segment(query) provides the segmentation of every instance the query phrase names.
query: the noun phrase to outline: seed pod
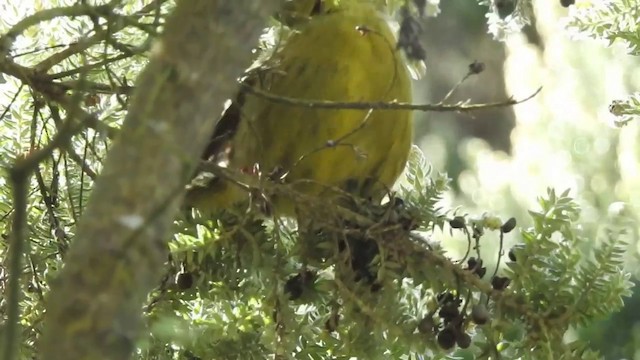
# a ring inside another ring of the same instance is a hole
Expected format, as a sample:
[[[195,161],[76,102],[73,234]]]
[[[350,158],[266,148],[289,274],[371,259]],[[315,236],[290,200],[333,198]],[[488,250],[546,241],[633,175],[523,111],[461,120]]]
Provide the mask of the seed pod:
[[[468,270],[474,270],[477,268],[481,267],[483,262],[482,259],[477,259],[474,257],[470,257],[467,261],[467,266]]]
[[[478,325],[482,325],[486,324],[489,320],[490,319],[490,315],[486,307],[482,304],[477,304],[473,306],[471,313],[471,318],[474,323]]]
[[[472,339],[471,338],[466,332],[460,332],[456,337],[456,342],[458,346],[462,349],[467,349],[471,344]]]
[[[176,280],[176,284],[179,290],[186,290],[190,289],[193,285],[194,279],[193,280],[193,275],[189,272],[182,272],[177,275]]]
[[[570,6],[571,5],[575,4],[575,0],[560,0],[561,7],[562,6],[566,8]]]
[[[312,285],[316,278],[316,273],[310,270],[303,270],[294,276],[290,277],[286,282],[284,286],[284,291],[289,294],[290,300],[295,300],[299,299],[302,295],[305,289]]]
[[[438,333],[437,338],[437,342],[440,347],[444,350],[449,350],[455,346],[456,342],[456,335],[453,329],[449,327],[446,327]]]
[[[444,292],[437,294],[436,299],[439,305],[445,304],[454,301],[454,296],[451,292],[445,291],[447,292]]]
[[[509,278],[505,277],[498,276],[494,276],[491,281],[491,284],[494,290],[502,290],[506,289],[508,285],[509,285],[511,280]]]
[[[516,220],[514,217],[510,217],[501,227],[501,231],[506,234],[507,233],[511,232],[515,227],[516,225]]]
[[[516,244],[509,250],[508,255],[509,259],[514,262],[518,261],[523,255],[520,252],[523,250],[524,246],[523,244]]]
[[[329,332],[335,332],[337,329],[339,324],[340,316],[339,314],[335,313],[330,316],[325,323],[325,329]]]
[[[469,72],[472,74],[478,74],[482,73],[485,69],[485,65],[483,62],[475,61],[469,65]]]
[[[449,322],[456,318],[460,315],[460,312],[458,308],[458,304],[455,302],[449,302],[451,303],[444,304],[440,309],[438,313],[438,314],[442,319],[445,322]]]
[[[433,334],[434,330],[436,327],[435,323],[432,317],[430,316],[426,316],[418,323],[417,327],[418,331],[423,334]]]
[[[456,216],[456,217],[449,221],[450,226],[455,229],[460,229],[465,227],[466,226],[466,222],[464,217],[460,216]]]

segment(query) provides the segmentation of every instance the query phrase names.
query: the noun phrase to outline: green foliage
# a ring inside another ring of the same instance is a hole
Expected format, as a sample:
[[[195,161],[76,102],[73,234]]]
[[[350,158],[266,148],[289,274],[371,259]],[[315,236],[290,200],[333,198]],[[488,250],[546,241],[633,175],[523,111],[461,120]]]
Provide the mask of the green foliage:
[[[577,38],[588,38],[603,41],[609,46],[616,44],[624,46],[630,54],[636,56],[640,54],[640,11],[636,2],[631,0],[617,0],[611,1],[596,2],[590,6],[576,8],[572,15],[567,20],[567,30]],[[623,126],[636,119],[640,113],[640,95],[636,93],[629,95],[626,99],[614,100],[610,106],[610,111],[616,118],[614,123],[618,126]]]
[[[488,29],[489,33],[493,35],[496,39],[504,40],[509,35],[520,31],[525,26],[529,24],[533,13],[532,4],[532,0],[479,0],[478,3],[488,7],[487,17]]]
[[[178,234],[172,244],[173,272],[170,276],[176,283],[166,283],[157,302],[187,316],[191,341],[186,348],[194,355],[204,358],[235,358],[235,354],[258,358],[266,357],[271,353],[292,354],[296,357],[359,356],[376,359],[386,353],[395,357],[413,348],[424,354],[429,344],[414,332],[417,316],[423,312],[427,286],[413,286],[415,280],[403,280],[399,272],[406,272],[404,259],[371,258],[378,268],[374,283],[353,281],[354,271],[369,271],[365,269],[354,270],[348,262],[356,256],[341,248],[337,234],[353,238],[362,230],[351,226],[348,233],[332,227],[306,234],[291,224],[279,220],[272,222],[228,215],[220,221],[197,226],[191,235]],[[425,203],[419,216],[426,232],[436,224],[443,227],[444,217],[434,206],[446,188],[444,180],[436,184],[429,179],[421,153],[416,150],[408,170],[410,182],[418,189],[405,199]],[[371,206],[365,210],[364,216],[380,216],[388,220],[396,215],[399,222],[414,209],[402,209],[396,213],[388,213],[389,207]],[[384,234],[395,230],[393,226],[373,222],[368,229]],[[186,273],[195,278],[189,289],[181,289],[179,278]],[[364,251],[368,246],[366,242],[348,241],[346,246],[355,246]],[[170,316],[161,308],[155,308],[152,316],[161,318]],[[205,320],[218,329],[199,330]],[[421,282],[428,281],[428,274],[417,274]],[[384,238],[370,238],[365,241],[384,241]],[[378,243],[390,252],[398,250]],[[379,215],[373,215],[379,210],[385,210]],[[380,286],[386,290],[371,290]],[[384,230],[374,228],[386,225]],[[415,268],[420,273],[426,269]]]
[[[621,297],[629,295],[628,275],[620,269],[624,244],[613,230],[604,231],[601,244],[588,253],[580,251],[586,241],[579,228],[579,208],[566,192],[558,196],[552,189],[540,202],[540,210],[530,212],[535,226],[521,231],[522,243],[513,249],[514,261],[505,260],[507,267],[499,271],[511,281],[506,290],[492,290],[488,281],[480,280],[467,260],[450,261],[437,244],[436,228],[446,228],[467,234],[477,247],[482,247],[491,231],[498,229],[501,240],[509,228],[488,218],[482,221],[460,220],[462,224],[448,225],[443,209],[437,208],[447,181],[431,179],[424,157],[415,149],[407,170],[408,187],[402,191],[403,209],[395,214],[401,219],[404,213],[414,215],[419,233],[432,234],[429,241],[404,231],[389,244],[381,234],[368,240],[378,244],[378,253],[369,269],[376,272],[374,283],[353,280],[359,270],[344,266],[345,255],[354,261],[354,255],[344,251],[335,236],[361,236],[383,225],[380,221],[394,216],[375,217],[379,207],[359,208],[374,221],[364,229],[354,228],[328,230],[330,223],[323,223],[323,233],[306,234],[291,224],[229,215],[212,224],[197,225],[192,235],[178,234],[172,245],[172,266],[166,282],[156,296],[151,317],[155,323],[180,322],[188,335],[171,356],[185,352],[201,358],[236,358],[237,354],[259,358],[275,353],[296,358],[350,357],[377,358],[421,357],[445,358],[447,353],[438,344],[440,334],[453,324],[444,317],[442,297],[450,296],[461,301],[454,311],[461,314],[461,332],[472,336],[474,346],[455,352],[462,356],[479,356],[483,353],[498,353],[507,358],[599,358],[582,343],[565,343],[562,336],[570,327],[582,325],[622,307]],[[485,307],[490,325],[474,325],[472,308]],[[160,343],[164,333],[160,330],[147,344]],[[425,329],[420,324],[426,321],[433,325]],[[185,273],[194,280],[184,283]]]
[[[629,275],[621,269],[626,245],[612,228],[605,227],[600,244],[594,247],[587,253],[581,252],[588,240],[583,237],[577,225],[579,218],[579,209],[566,192],[557,196],[554,190],[549,190],[547,197],[540,199],[540,211],[530,211],[535,226],[522,232],[523,243],[512,250],[517,261],[508,264],[507,276],[513,280],[511,289],[523,296],[522,300],[532,306],[531,311],[549,318],[549,323],[537,329],[542,337],[551,341],[553,347],[562,341],[563,335],[569,327],[585,325],[596,318],[601,318],[623,307],[622,296],[631,296],[630,289]],[[545,354],[552,355],[556,350]]]
[[[617,41],[622,42],[628,49],[631,54],[638,55],[640,40],[640,33],[638,32],[640,19],[640,12],[635,1],[629,0],[615,0],[611,1],[594,2],[589,6],[575,8],[573,13],[569,19],[567,29],[575,34],[595,39],[604,40],[610,45]]]
[[[265,219],[255,214],[222,213],[217,220],[204,219],[190,213],[175,221],[175,234],[169,245],[171,252],[163,279],[144,310],[148,327],[137,343],[137,359],[350,358],[459,358],[594,359],[599,357],[582,342],[564,339],[569,329],[589,324],[622,308],[622,298],[629,295],[629,276],[621,269],[628,226],[620,226],[619,217],[602,221],[597,239],[584,231],[578,204],[567,194],[549,190],[530,214],[532,227],[512,231],[515,224],[490,215],[462,216],[445,201],[449,180],[444,174],[434,174],[421,150],[413,149],[401,188],[382,205],[355,198],[338,207],[311,198],[298,224],[288,219]],[[28,215],[30,245],[22,275],[21,358],[35,358],[49,286],[64,263],[65,250],[72,246],[76,225],[80,221],[94,179],[127,109],[132,82],[146,62],[146,53],[172,3],[123,1],[120,10],[100,20],[87,16],[61,16],[27,29],[0,68],[3,73],[0,94],[0,159],[3,169],[52,141],[73,114],[28,78],[20,78],[8,70],[9,60],[27,68],[43,66],[42,62],[84,40],[90,45],[55,63],[47,71],[54,86],[64,86],[76,103],[98,120],[75,134],[67,146],[56,148],[40,165],[30,184]],[[508,15],[488,1],[491,30],[498,36],[523,26],[532,10],[529,1],[518,1]],[[12,207],[10,189],[4,174],[0,178],[0,231],[5,239],[11,232]],[[11,4],[0,20],[0,35],[7,33],[25,11]],[[468,243],[463,258],[446,251],[447,233]],[[8,242],[0,241],[0,292],[5,293]],[[583,25],[582,30],[604,36],[613,23],[603,12],[600,27]],[[632,36],[609,32],[607,37],[636,42]],[[4,322],[7,311],[7,300],[0,300],[0,313]],[[428,12],[437,13],[437,1],[428,1]],[[519,243],[512,249],[503,248],[506,238]],[[47,6],[71,5],[76,2],[53,2]],[[493,267],[491,258],[501,259]],[[507,259],[511,249],[515,260]]]
[[[49,12],[32,2],[3,4],[3,14],[0,20],[0,129],[0,233],[3,239],[0,243],[0,320],[5,321],[11,300],[7,298],[7,271],[14,212],[10,183],[5,171],[19,159],[27,157],[50,144],[72,122],[83,115],[69,109],[77,104],[82,111],[92,114],[94,120],[72,137],[68,145],[58,147],[46,155],[29,181],[27,255],[24,259],[20,278],[23,285],[21,308],[22,339],[21,350],[22,358],[37,358],[36,343],[41,333],[45,299],[51,282],[62,266],[65,253],[73,239],[77,223],[81,217],[94,179],[99,172],[110,143],[126,111],[130,84],[146,62],[145,52],[158,24],[151,10],[158,9],[159,15],[168,13],[167,1],[125,2],[116,13],[94,18],[95,23],[87,16],[64,16],[70,12],[90,11],[90,7],[63,0],[46,2]],[[15,71],[20,67],[27,69],[36,68],[50,76],[38,88],[34,79],[25,70]],[[14,38],[6,34],[29,15],[33,25],[26,28]],[[119,34],[105,43],[109,31]],[[6,48],[11,39],[14,46]]]

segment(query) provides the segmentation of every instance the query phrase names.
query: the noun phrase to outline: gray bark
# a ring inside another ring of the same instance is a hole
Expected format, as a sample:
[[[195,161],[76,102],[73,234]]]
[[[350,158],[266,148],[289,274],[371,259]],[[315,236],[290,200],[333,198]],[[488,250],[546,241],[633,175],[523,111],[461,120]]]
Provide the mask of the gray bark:
[[[182,197],[182,191],[206,143],[224,103],[236,90],[236,79],[250,63],[250,49],[255,44],[265,18],[274,10],[277,1],[231,0],[182,0],[168,19],[164,34],[152,52],[150,62],[138,79],[135,93],[120,135],[115,141],[93,190],[89,203],[61,272],[48,298],[44,333],[39,350],[45,360],[104,359],[125,359],[131,356],[141,323],[141,309],[148,293],[159,282],[170,236],[171,224]]]

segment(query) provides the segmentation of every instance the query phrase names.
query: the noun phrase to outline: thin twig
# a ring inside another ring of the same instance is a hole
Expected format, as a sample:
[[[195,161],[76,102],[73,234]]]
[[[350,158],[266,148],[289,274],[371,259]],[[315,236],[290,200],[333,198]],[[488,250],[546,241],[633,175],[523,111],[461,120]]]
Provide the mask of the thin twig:
[[[69,147],[66,152],[72,160],[78,164],[81,168],[91,179],[95,180],[97,174],[91,168],[88,163],[81,158],[75,151],[72,147]],[[55,125],[58,130],[62,127],[63,122],[61,118],[57,107],[50,103],[49,106],[51,118],[53,119]]]
[[[388,110],[408,110],[423,111],[446,112],[454,111],[457,112],[468,112],[493,108],[498,108],[512,106],[528,101],[537,95],[543,89],[540,87],[530,95],[522,99],[515,99],[512,97],[504,101],[479,104],[468,104],[468,102],[461,102],[454,104],[416,104],[396,102],[344,102],[321,100],[304,100],[295,98],[279,96],[256,88],[245,84],[241,84],[242,88],[249,93],[274,102],[292,106],[322,109],[365,110],[373,109]]]
[[[470,233],[468,230],[468,228],[466,224],[463,229],[464,234],[465,233],[467,240],[467,249],[464,256],[463,257],[459,262],[461,264],[462,264],[466,261],[468,256],[469,256],[472,246],[471,234]]]
[[[15,53],[10,57],[13,59],[20,57],[37,53],[54,49],[66,47],[73,45],[75,42],[71,43],[67,43],[57,44],[49,46],[31,48],[30,50],[26,50],[23,52],[19,53]]]
[[[94,180],[97,178],[97,174],[89,165],[86,161],[82,158],[72,149],[67,149],[66,153],[72,161],[79,165],[84,174],[86,174],[90,179]]]
[[[36,179],[40,193],[45,204],[46,212],[49,217],[50,226],[50,230],[54,233],[60,228],[60,221],[55,213],[55,208],[56,206],[53,201],[52,193],[46,186],[40,168],[35,173]],[[58,250],[60,253],[64,253],[64,250],[60,244],[58,244]]]
[[[474,75],[474,73],[470,71],[466,73],[464,77],[455,84],[440,102],[440,104],[443,104],[447,102],[453,95],[457,90],[470,76]]]
[[[68,103],[66,105],[69,109],[67,120],[60,128],[58,133],[51,139],[51,141],[39,149],[35,150],[35,149],[27,156],[19,161],[16,162],[15,167],[17,172],[31,172],[55,150],[61,148],[66,148],[71,138],[82,130],[85,126],[86,120],[85,116],[90,117],[92,116],[85,112],[77,105]],[[74,117],[80,117],[81,121],[75,121]]]
[[[341,136],[337,139],[333,140],[333,139],[328,140],[325,144],[304,154],[297,159],[291,167],[290,171],[296,168],[299,163],[308,157],[318,152],[328,148],[334,148],[340,146],[344,146],[351,147],[356,154],[358,149],[355,145],[347,143],[343,143],[344,140],[359,131],[364,128],[371,116],[373,109],[369,109],[369,110],[359,125],[350,131]]]
[[[494,272],[493,273],[491,278],[495,277],[496,276],[500,266],[501,260],[504,254],[503,255],[504,239],[504,232],[500,229],[499,246],[498,257]]]
[[[0,116],[0,120],[4,119],[4,118],[11,108],[18,96],[21,92],[24,86],[24,84],[21,84],[16,92],[5,109]]]
[[[52,20],[59,17],[94,16],[98,16],[107,17],[112,15],[111,9],[108,5],[96,6],[92,6],[84,4],[78,4],[67,7],[56,7],[39,11],[22,19],[16,24],[6,33],[0,37],[0,55],[6,56],[11,49],[16,38],[26,30],[31,27],[43,22]]]
[[[78,106],[76,102],[70,101],[70,96],[66,95],[67,90],[80,86],[79,80],[75,80],[66,84],[64,83],[56,83],[49,80],[46,75],[42,75],[38,73],[33,69],[17,64],[8,58],[0,59],[0,72],[4,73],[17,78],[41,94],[46,98],[59,104],[69,114],[73,113],[79,114],[78,118],[82,118],[84,125],[106,134],[110,138],[117,136],[118,130],[107,125],[98,120],[95,116],[88,113]]]
[[[44,293],[42,288],[40,279],[38,271],[32,254],[29,254],[29,261],[32,273],[33,281],[35,285],[34,286],[40,302],[44,302]]]
[[[133,90],[133,86],[116,86],[110,85],[94,82],[88,81],[84,81],[80,84],[78,80],[70,80],[57,83],[52,83],[60,86],[67,90],[77,90],[75,91],[83,90],[86,92],[90,92],[108,94],[123,95],[127,95],[131,94]],[[82,86],[80,89],[80,85]]]
[[[81,210],[77,208],[74,202],[74,196],[72,196],[71,187],[66,187],[66,191],[67,195],[66,198],[73,222],[77,224],[79,222],[80,214]],[[63,163],[63,169],[65,178],[71,178],[71,175],[69,171],[69,165],[67,161],[67,157],[63,156],[61,159]]]
[[[55,65],[74,55],[84,51],[94,45],[106,40],[107,33],[98,33],[89,38],[81,40],[65,49],[59,52],[53,54],[36,65],[35,68],[38,72],[44,73],[50,69]],[[135,13],[140,15],[151,12],[167,0],[158,0],[145,6]],[[114,24],[110,24],[111,28],[110,34],[113,34],[121,30],[127,26],[127,22],[115,22]]]
[[[113,71],[110,67],[105,65],[104,67],[104,71],[111,86],[115,88],[126,88],[130,86],[126,84],[126,78],[123,78],[123,80],[118,79],[117,75],[113,73]],[[116,100],[123,108],[127,108],[127,100],[122,97],[120,93],[114,93]]]
[[[52,80],[75,75],[79,73],[87,72],[111,63],[121,60],[129,58],[136,54],[126,54],[120,54],[116,56],[99,61],[99,62],[87,64],[79,67],[53,74],[47,76]]]

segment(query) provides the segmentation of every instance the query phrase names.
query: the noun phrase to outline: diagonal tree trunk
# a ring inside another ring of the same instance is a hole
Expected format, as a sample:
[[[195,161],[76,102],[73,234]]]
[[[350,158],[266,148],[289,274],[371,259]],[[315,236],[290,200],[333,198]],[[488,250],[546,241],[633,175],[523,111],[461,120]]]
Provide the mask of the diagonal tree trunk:
[[[231,97],[236,89],[236,79],[249,64],[251,56],[250,48],[255,42],[267,15],[272,13],[277,1],[231,0],[181,0],[167,21],[164,34],[152,51],[150,62],[137,81],[136,92],[121,132],[114,144],[94,189],[74,242],[67,256],[65,265],[48,298],[45,328],[40,348],[44,360],[100,359],[125,359],[130,357],[140,326],[140,313],[147,294],[159,280],[166,253],[171,223],[180,202],[183,187],[188,180],[226,99]]]

